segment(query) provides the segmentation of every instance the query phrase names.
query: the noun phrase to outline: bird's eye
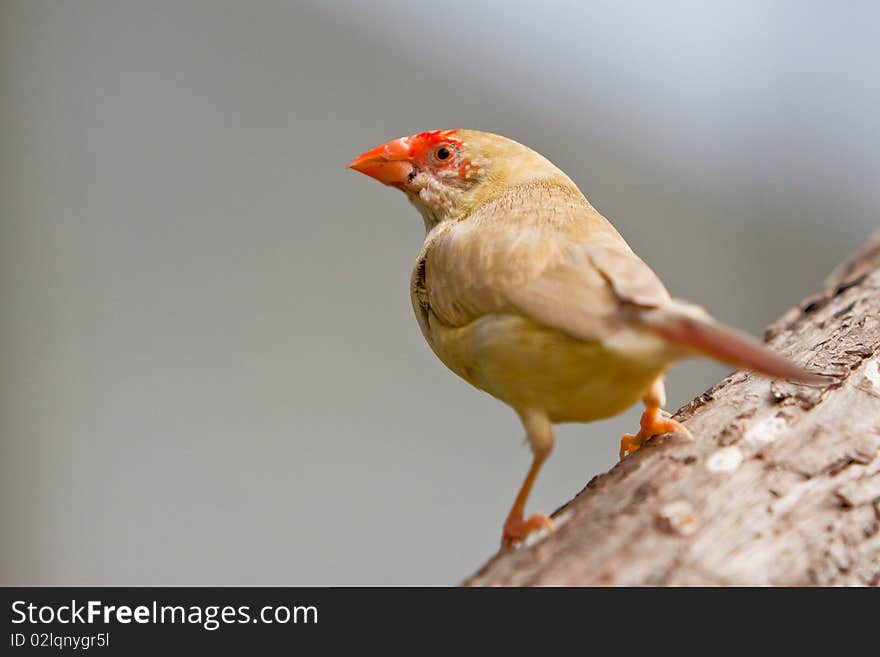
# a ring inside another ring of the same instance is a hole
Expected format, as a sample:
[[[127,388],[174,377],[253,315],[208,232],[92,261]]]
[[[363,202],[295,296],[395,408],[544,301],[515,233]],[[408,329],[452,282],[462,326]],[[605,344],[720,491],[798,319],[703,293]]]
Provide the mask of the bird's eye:
[[[443,162],[447,161],[452,157],[454,153],[454,149],[451,145],[445,144],[441,144],[434,149],[433,153],[433,157],[435,161],[439,162]]]

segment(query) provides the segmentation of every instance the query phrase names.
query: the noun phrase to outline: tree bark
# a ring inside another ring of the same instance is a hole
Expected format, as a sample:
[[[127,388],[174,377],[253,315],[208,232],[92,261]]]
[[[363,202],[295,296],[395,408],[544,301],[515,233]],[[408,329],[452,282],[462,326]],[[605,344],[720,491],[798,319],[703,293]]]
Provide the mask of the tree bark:
[[[593,478],[579,494],[554,514],[557,530],[531,545],[500,552],[463,584],[467,585],[878,585],[880,580],[880,323],[880,233],[830,275],[823,292],[801,303],[768,328],[765,338],[774,349],[813,371],[830,375],[829,383],[815,386],[772,380],[737,371],[675,413],[696,438],[692,442],[677,434],[656,437],[605,474]]]

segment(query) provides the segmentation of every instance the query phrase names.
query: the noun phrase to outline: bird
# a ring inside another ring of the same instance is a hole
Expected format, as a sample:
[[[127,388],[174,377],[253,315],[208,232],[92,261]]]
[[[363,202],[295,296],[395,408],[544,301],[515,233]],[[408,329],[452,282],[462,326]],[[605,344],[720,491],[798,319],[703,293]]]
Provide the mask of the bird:
[[[693,441],[687,429],[662,409],[666,401],[664,374],[676,361],[695,356],[708,357],[771,377],[811,383],[822,381],[746,334],[716,322],[702,307],[672,297],[652,269],[638,257],[608,220],[594,208],[574,182],[544,156],[510,138],[473,129],[427,130],[389,141],[356,156],[347,167],[403,192],[421,215],[427,233],[411,274],[410,295],[417,322],[430,348],[449,369],[470,384],[509,405],[521,419],[532,454],[532,462],[503,525],[501,547],[519,546],[531,533],[554,529],[551,519],[540,513],[524,516],[528,497],[540,470],[554,447],[554,424],[592,421],[615,416],[641,400],[645,406],[638,432],[621,437],[620,460],[637,451],[652,436],[676,432]]]

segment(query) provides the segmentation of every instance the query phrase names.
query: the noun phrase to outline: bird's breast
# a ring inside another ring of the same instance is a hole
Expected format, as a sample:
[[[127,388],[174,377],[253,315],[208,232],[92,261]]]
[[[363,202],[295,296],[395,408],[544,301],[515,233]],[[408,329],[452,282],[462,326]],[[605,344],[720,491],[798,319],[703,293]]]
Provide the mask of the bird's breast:
[[[571,338],[558,331],[541,326],[522,316],[503,314],[488,315],[461,327],[449,327],[428,310],[422,330],[431,348],[444,364],[468,382],[516,408],[535,408],[545,411],[554,422],[580,421],[584,422],[616,415],[638,401],[653,382],[672,363],[663,341],[651,337],[626,336],[626,350],[622,351],[599,341],[582,341]]]

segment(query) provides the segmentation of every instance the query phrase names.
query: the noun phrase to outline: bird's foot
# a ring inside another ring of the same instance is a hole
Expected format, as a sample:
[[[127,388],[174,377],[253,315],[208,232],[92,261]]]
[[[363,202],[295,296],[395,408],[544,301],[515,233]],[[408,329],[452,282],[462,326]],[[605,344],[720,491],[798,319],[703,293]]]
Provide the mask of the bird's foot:
[[[507,519],[504,525],[501,544],[502,548],[509,547],[522,542],[532,533],[540,530],[553,531],[553,524],[549,517],[540,513],[535,513],[525,520],[522,516],[516,517],[512,516]]]
[[[619,455],[619,459],[623,460],[626,455],[634,453],[651,437],[668,433],[680,433],[688,438],[694,439],[686,427],[672,418],[658,407],[647,407],[640,420],[640,431],[636,434],[626,434],[622,437]]]

